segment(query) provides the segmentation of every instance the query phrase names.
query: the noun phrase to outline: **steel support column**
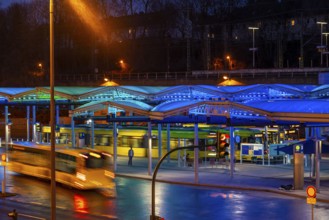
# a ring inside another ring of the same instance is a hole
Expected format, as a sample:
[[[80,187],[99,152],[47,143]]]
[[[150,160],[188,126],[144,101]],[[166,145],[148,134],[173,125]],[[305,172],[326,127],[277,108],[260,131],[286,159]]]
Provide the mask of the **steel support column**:
[[[234,169],[235,169],[234,165],[235,166],[234,162],[235,158],[235,149],[234,132],[234,127],[232,126],[229,127],[230,131],[230,142],[229,140],[230,144],[230,176],[233,177]]]
[[[168,122],[167,127],[167,152],[171,151],[170,150],[170,125]],[[170,161],[170,155],[167,159],[168,164]]]
[[[151,122],[148,122],[148,130],[147,134],[148,146],[148,175],[152,175],[152,127]]]
[[[158,124],[158,158],[160,159],[162,155],[162,125],[160,124]]]
[[[199,172],[198,174],[199,168],[199,148],[194,148],[194,182],[197,183],[199,182]],[[197,146],[198,146],[199,142],[198,129],[198,123],[195,123],[194,126],[194,145]]]
[[[26,121],[27,127],[26,125],[27,131],[27,140],[25,141],[29,141],[30,139],[30,106],[27,106],[26,109]]]

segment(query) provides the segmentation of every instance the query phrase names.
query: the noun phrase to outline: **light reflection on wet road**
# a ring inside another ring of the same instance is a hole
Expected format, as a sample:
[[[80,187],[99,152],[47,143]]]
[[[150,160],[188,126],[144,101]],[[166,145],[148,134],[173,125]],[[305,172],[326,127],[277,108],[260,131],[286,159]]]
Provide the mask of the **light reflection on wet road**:
[[[280,196],[273,194],[248,191],[238,191],[215,189],[190,187],[179,185],[172,185],[161,183],[156,183],[156,214],[169,220],[184,219],[249,219],[311,219],[311,208],[304,199],[299,199]],[[116,181],[117,183],[117,199],[107,198],[98,192],[92,191],[79,191],[58,186],[56,195],[57,199],[57,207],[61,209],[72,210],[82,213],[88,213],[102,217],[106,216],[110,217],[117,216],[118,219],[131,220],[129,219],[142,220],[148,219],[151,212],[151,182],[149,181],[118,177]],[[8,176],[7,191],[17,193],[17,196],[8,198],[8,199],[25,203],[31,203],[49,207],[50,205],[50,186],[48,182],[10,173]],[[326,219],[329,214],[329,204],[318,203],[315,207],[315,219]],[[0,177],[2,180],[2,172]]]

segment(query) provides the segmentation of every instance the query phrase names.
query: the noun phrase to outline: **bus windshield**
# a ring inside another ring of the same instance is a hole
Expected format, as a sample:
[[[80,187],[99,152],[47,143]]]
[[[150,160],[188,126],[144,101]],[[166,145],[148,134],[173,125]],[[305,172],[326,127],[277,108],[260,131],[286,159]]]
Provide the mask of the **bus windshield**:
[[[104,160],[101,158],[97,158],[89,157],[86,161],[86,168],[103,168],[104,166]]]
[[[93,168],[91,169],[99,168],[103,168],[105,165],[105,159],[101,156],[103,155],[96,153],[92,152],[91,151],[86,159],[86,168]]]

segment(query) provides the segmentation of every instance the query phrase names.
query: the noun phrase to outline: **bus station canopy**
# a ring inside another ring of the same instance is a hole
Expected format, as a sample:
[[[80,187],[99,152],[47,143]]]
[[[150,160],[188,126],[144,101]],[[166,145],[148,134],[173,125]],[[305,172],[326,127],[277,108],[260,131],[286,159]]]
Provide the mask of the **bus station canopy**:
[[[55,87],[55,97],[56,103],[71,105],[76,107],[70,111],[70,116],[88,117],[95,112],[106,109],[109,115],[119,114],[117,121],[121,118],[126,121],[129,117],[132,121],[134,116],[140,120],[144,119],[160,123],[190,122],[216,124],[249,125],[294,124],[309,124],[326,125],[329,121],[329,85],[297,85],[275,84],[254,84],[256,85],[235,86],[191,85],[169,86],[112,86],[90,87]],[[38,87],[34,88],[0,88],[0,104],[5,105],[30,105],[49,104],[50,96],[50,87]]]

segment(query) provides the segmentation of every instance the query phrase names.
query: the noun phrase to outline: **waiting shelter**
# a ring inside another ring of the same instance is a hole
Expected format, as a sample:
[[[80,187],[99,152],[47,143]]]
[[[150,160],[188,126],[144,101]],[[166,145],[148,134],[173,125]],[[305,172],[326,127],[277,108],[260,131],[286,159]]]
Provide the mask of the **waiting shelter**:
[[[257,85],[236,86],[193,85],[170,86],[129,86],[75,87],[55,87],[56,113],[56,124],[60,125],[59,118],[59,113],[61,106],[69,106],[69,116],[71,120],[72,136],[72,147],[76,146],[74,129],[76,120],[84,120],[90,124],[92,133],[97,120],[113,124],[113,137],[117,136],[117,122],[142,122],[147,123],[148,129],[147,137],[151,142],[151,124],[157,124],[160,132],[164,124],[169,131],[171,123],[193,123],[195,132],[194,145],[198,145],[198,124],[219,124],[230,128],[230,144],[234,146],[234,127],[239,126],[252,126],[265,127],[271,125],[290,125],[303,124],[307,129],[307,137],[321,138],[319,127],[327,127],[329,122],[329,85],[296,85],[274,84],[255,84]],[[50,87],[37,87],[35,88],[0,88],[0,101],[4,108],[6,132],[10,126],[10,118],[15,116],[9,114],[7,107],[13,105],[26,106],[27,140],[37,141],[37,106],[50,104]],[[152,156],[149,144],[149,174],[152,174]],[[196,181],[198,168],[197,157],[195,159]],[[113,140],[114,154],[116,158],[116,140]],[[9,132],[6,133],[6,143],[10,142]],[[231,158],[231,176],[233,171],[233,158]],[[230,156],[234,157],[234,147],[232,147]],[[99,111],[105,111],[106,115],[98,115]],[[32,126],[32,139],[30,137],[30,126]],[[170,151],[170,143],[167,143],[167,151]],[[94,139],[92,134],[91,141],[92,148]],[[30,115],[30,107],[32,107],[32,117]],[[198,149],[195,149],[195,155],[198,155]],[[160,150],[158,156],[162,156]],[[32,125],[30,123],[32,118]]]

